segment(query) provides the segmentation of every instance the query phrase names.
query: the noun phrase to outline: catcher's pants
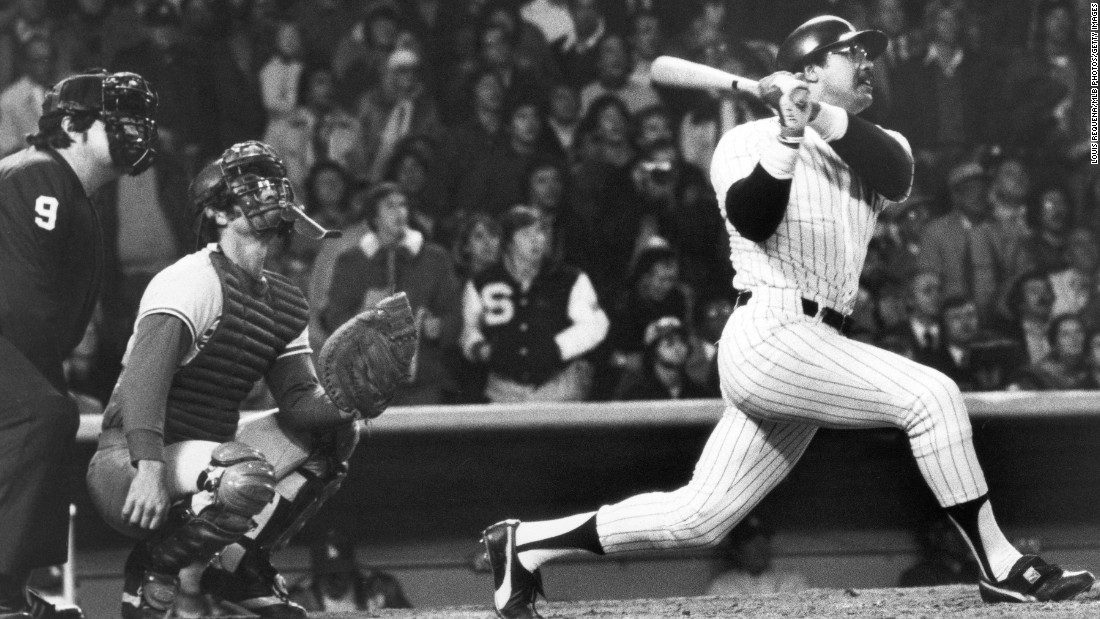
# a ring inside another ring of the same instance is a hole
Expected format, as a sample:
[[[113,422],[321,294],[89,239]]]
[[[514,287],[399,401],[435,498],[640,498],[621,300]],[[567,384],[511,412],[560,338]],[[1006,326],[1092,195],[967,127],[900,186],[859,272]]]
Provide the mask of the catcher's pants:
[[[845,337],[816,317],[805,316],[798,292],[770,289],[754,290],[751,300],[732,314],[719,343],[718,364],[726,410],[707,443],[688,485],[674,492],[642,494],[598,510],[597,529],[606,552],[713,546],[786,476],[804,452],[818,427],[845,428],[898,427],[906,432],[920,471],[941,505],[948,506],[978,498],[988,490],[973,448],[971,429],[961,394],[953,382],[941,373],[890,352]]]
[[[97,509],[106,522],[113,528],[130,537],[141,538],[149,535],[151,531],[131,525],[124,520],[121,514],[130,485],[136,475],[136,468],[132,465],[125,437],[121,429],[109,429],[101,434],[98,448],[89,465],[87,479],[90,495]],[[295,433],[285,429],[279,424],[273,410],[242,418],[235,439],[260,450],[275,469],[276,479],[282,480],[304,463],[311,453],[310,435],[306,433]],[[196,484],[199,475],[210,463],[211,453],[219,442],[191,440],[168,445],[165,450],[168,490],[172,502],[199,491]]]

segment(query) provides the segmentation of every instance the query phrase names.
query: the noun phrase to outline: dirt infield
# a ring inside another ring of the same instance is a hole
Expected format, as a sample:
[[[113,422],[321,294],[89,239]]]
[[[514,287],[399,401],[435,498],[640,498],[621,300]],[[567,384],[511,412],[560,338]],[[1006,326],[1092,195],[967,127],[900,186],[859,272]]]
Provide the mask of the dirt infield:
[[[934,588],[845,590],[815,589],[797,594],[784,594],[743,597],[695,597],[658,599],[539,603],[540,612],[548,619],[618,617],[634,619],[697,618],[739,617],[766,619],[831,618],[858,619],[981,618],[1038,618],[1095,619],[1100,616],[1100,590],[1085,593],[1074,601],[1055,604],[983,604],[974,586],[951,586]],[[397,619],[488,619],[496,616],[487,605],[482,607],[469,606],[446,608],[403,610],[383,610],[374,615],[359,615]],[[311,619],[348,618],[350,614],[310,614]]]

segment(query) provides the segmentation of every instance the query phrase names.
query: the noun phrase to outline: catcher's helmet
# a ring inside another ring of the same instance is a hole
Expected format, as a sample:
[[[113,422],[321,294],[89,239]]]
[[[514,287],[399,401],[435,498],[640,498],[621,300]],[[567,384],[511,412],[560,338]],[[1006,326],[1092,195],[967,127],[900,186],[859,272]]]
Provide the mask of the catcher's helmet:
[[[101,69],[96,69],[61,80],[48,91],[43,102],[42,115],[39,120],[39,129],[45,131],[58,124],[64,115],[94,114],[104,122],[108,138],[110,154],[114,163],[125,168],[132,175],[138,175],[154,163],[158,133],[155,119],[159,98],[148,82],[138,74],[126,72],[111,73]]]
[[[208,208],[217,211],[228,212],[238,205],[256,232],[264,232],[285,226],[294,219],[287,211],[294,202],[294,192],[287,177],[284,164],[271,147],[259,141],[247,141],[230,146],[220,157],[202,168],[190,184],[189,192],[192,205],[199,213]]]
[[[247,141],[232,145],[217,159],[203,167],[189,185],[189,198],[198,218],[208,209],[229,213],[236,206],[240,208],[254,231],[258,233],[273,231],[287,233],[296,221],[304,224],[304,233],[315,238],[331,237],[339,233],[326,230],[306,215],[296,199],[294,190],[287,176],[284,163],[269,145],[258,141]]]
[[[888,44],[888,38],[883,32],[876,30],[867,30],[857,31],[851,23],[841,18],[833,16],[820,16],[806,22],[797,28],[784,40],[778,52],[777,61],[779,69],[792,72],[799,72],[818,55],[826,51],[854,43],[861,45],[866,49],[869,59],[874,59],[884,51]]]

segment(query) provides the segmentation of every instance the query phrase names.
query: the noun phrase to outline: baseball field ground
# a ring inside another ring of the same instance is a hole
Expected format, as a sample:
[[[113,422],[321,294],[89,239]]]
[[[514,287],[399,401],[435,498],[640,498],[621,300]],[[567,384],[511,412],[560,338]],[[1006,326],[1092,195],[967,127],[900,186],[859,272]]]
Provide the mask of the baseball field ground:
[[[710,596],[652,599],[612,600],[569,602],[541,602],[537,607],[546,619],[581,619],[604,618],[653,619],[676,618],[686,619],[731,617],[761,619],[841,618],[848,619],[931,619],[945,617],[956,619],[1034,619],[1038,618],[1095,619],[1100,616],[1100,590],[1087,592],[1074,601],[1059,603],[1015,604],[986,604],[981,601],[975,586],[947,586],[943,587],[897,589],[813,589],[799,593],[737,597],[718,597]],[[364,613],[355,616],[395,619],[490,619],[496,616],[487,605],[404,610],[382,610],[372,614]],[[348,618],[353,615],[336,613],[310,614],[311,619]]]

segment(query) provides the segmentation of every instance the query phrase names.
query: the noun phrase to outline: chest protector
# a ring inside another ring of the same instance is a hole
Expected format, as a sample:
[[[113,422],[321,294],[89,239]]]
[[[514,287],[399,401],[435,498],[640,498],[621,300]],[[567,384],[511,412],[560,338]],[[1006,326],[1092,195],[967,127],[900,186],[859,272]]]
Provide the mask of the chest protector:
[[[265,272],[266,285],[256,281],[220,253],[214,252],[209,255],[220,281],[223,297],[222,313],[213,333],[194,359],[176,372],[168,396],[165,430],[165,445],[187,440],[232,441],[236,433],[241,405],[255,383],[267,373],[287,344],[302,332],[309,320],[308,305],[303,295],[289,280],[275,273]]]

